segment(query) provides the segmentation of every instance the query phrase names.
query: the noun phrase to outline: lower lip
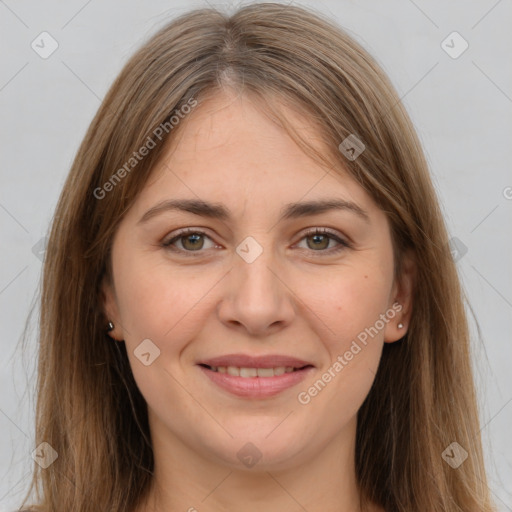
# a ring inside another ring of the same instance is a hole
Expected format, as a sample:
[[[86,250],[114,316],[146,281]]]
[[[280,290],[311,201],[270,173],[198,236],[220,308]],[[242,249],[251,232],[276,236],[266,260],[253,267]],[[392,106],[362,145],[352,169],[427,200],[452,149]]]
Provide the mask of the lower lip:
[[[222,373],[216,372],[199,365],[200,370],[212,381],[220,387],[239,397],[250,398],[265,398],[274,396],[285,390],[294,386],[303,381],[306,377],[315,367],[311,367],[272,377],[246,377],[232,376],[226,373]]]

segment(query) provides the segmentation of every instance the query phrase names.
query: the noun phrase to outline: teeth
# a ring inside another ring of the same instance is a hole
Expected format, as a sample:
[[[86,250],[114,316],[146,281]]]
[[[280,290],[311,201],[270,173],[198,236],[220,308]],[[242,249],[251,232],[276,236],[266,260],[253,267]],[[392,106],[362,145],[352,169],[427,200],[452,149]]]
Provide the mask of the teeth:
[[[229,366],[228,368],[227,366],[227,372],[229,375],[236,376],[240,376],[240,369],[236,367]]]
[[[236,367],[231,366],[225,367],[220,366],[218,367],[211,367],[211,370],[220,373],[226,374],[233,376],[239,376],[244,378],[265,377],[270,377],[277,376],[295,371],[295,367],[258,368]]]
[[[274,369],[270,368],[259,368],[258,367],[257,372],[258,377],[273,377],[274,375]]]
[[[240,368],[240,373],[239,373],[241,377],[257,377],[258,375],[257,369],[255,368]]]

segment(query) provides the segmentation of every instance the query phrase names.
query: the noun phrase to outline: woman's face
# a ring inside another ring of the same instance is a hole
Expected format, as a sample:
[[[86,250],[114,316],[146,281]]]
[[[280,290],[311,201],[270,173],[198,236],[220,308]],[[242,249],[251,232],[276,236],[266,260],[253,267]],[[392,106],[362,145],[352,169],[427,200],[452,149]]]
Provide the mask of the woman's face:
[[[407,331],[397,325],[407,321],[409,290],[394,283],[392,242],[387,218],[360,186],[343,171],[327,170],[309,157],[248,98],[224,94],[203,103],[189,115],[149,181],[118,228],[113,245],[113,286],[104,285],[106,313],[116,326],[111,336],[125,341],[134,377],[147,403],[153,441],[194,452],[198,458],[233,467],[286,468],[305,461],[330,446],[354,440],[357,413],[374,380],[384,342],[399,340]],[[288,117],[307,138],[321,148],[317,132],[289,110]]]

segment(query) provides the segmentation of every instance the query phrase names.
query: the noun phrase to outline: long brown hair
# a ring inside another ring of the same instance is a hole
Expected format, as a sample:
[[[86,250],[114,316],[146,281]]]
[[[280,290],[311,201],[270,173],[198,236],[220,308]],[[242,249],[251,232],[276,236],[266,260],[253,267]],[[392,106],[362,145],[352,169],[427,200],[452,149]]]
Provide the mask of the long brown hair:
[[[280,107],[294,108],[319,126],[319,134],[332,152],[315,156],[331,163],[332,172],[343,165],[388,216],[391,226],[398,276],[404,251],[412,252],[416,266],[413,313],[407,335],[399,342],[385,345],[373,387],[357,415],[356,468],[362,501],[373,501],[389,511],[465,512],[494,510],[490,500],[482,455],[477,406],[470,362],[468,329],[457,272],[447,247],[448,237],[423,153],[411,122],[391,83],[372,57],[340,28],[306,9],[278,4],[255,4],[242,8],[229,17],[211,8],[192,11],[167,24],[130,59],[107,94],[80,147],[60,197],[54,217],[44,266],[41,309],[36,424],[36,444],[47,441],[59,456],[46,470],[35,464],[31,491],[36,511],[131,511],[146,496],[152,476],[153,460],[146,405],[134,381],[123,344],[110,341],[105,332],[107,320],[102,310],[101,281],[111,275],[110,248],[117,226],[145,184],[165,144],[187,120],[157,137],[155,131],[193,100],[197,101],[227,86],[262,99],[268,110],[307,152],[313,149],[292,130]],[[351,133],[364,143],[365,149],[356,160],[347,159],[337,148]],[[468,453],[467,459],[455,469],[443,459],[443,453],[454,441]],[[148,142],[150,136],[156,145],[131,168],[125,163]]]

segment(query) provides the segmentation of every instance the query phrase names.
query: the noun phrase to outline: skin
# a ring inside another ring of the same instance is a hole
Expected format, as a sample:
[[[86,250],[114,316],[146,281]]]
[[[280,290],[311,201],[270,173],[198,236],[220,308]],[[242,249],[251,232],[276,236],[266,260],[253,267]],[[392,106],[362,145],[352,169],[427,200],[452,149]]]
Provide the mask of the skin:
[[[374,380],[384,343],[396,342],[406,333],[411,307],[412,270],[406,271],[400,282],[393,277],[393,251],[388,220],[370,197],[343,169],[330,173],[307,155],[246,96],[237,96],[227,91],[201,104],[186,118],[153,174],[119,227],[113,242],[113,280],[103,284],[105,312],[117,327],[110,333],[114,339],[125,341],[135,380],[147,402],[155,462],[155,475],[148,499],[139,507],[138,512],[178,510],[183,511],[359,511],[354,462],[356,415]],[[230,353],[291,355],[311,362],[315,368],[305,381],[271,398],[252,400],[236,397],[214,385],[197,366],[198,360]],[[403,307],[308,404],[298,403],[297,394],[308,389],[350,346],[360,332],[373,325],[396,301]],[[179,211],[165,211],[140,224],[142,215],[164,199],[195,199],[224,204],[233,216],[227,221]],[[286,203],[334,197],[353,202],[367,213],[367,220],[349,210],[330,210],[316,215],[277,222],[281,210]],[[248,236],[252,236],[264,250],[251,264],[236,254],[236,247]],[[151,339],[161,354],[147,367],[133,353],[143,339]],[[244,466],[236,455],[247,442],[254,443],[262,457],[251,469]],[[207,234],[190,244],[190,234],[174,242],[176,253],[163,246],[180,228],[199,228]],[[329,228],[352,245],[334,253],[339,244],[335,239],[303,234],[307,228]],[[317,140],[316,131],[293,112],[284,110],[292,123],[311,140]]]

